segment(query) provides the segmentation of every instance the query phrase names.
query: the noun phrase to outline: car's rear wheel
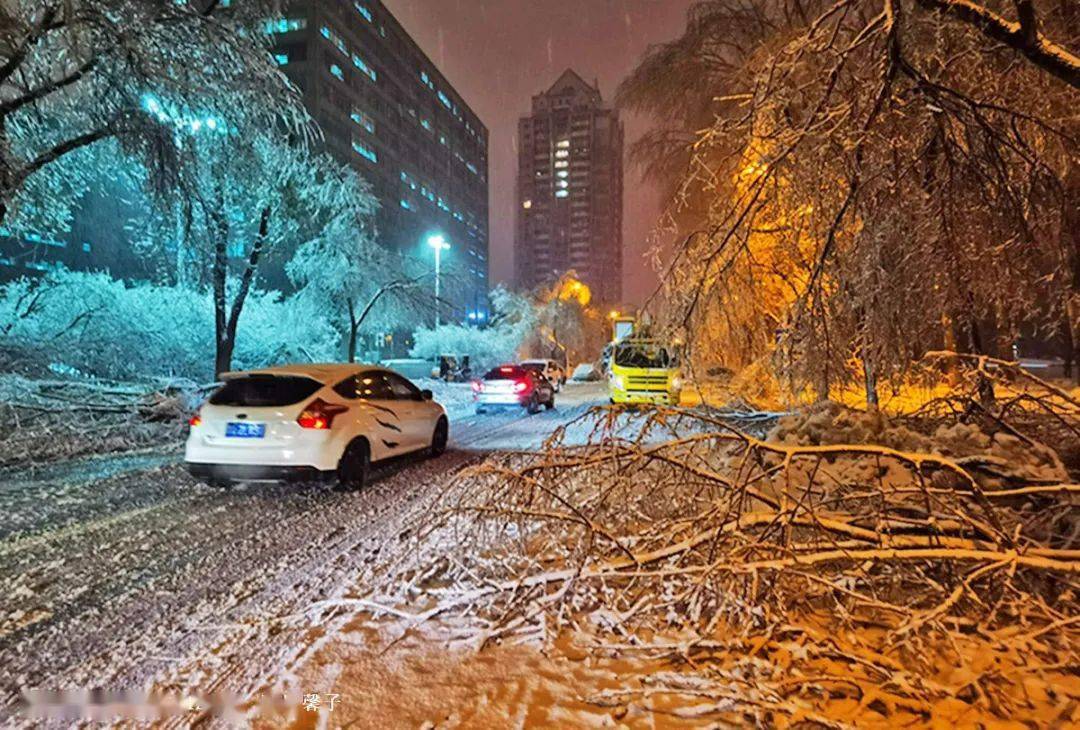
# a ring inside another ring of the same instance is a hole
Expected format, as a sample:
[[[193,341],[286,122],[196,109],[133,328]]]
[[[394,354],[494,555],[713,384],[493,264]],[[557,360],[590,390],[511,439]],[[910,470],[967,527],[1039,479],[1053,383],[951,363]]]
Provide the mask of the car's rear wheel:
[[[358,439],[350,443],[344,452],[339,463],[337,473],[337,488],[342,491],[352,491],[359,490],[365,487],[369,479],[371,466],[370,447],[366,440]]]
[[[448,439],[448,423],[446,417],[440,417],[435,427],[429,454],[433,457],[441,456],[446,450]]]
[[[555,401],[554,396],[546,402],[544,406],[546,410],[550,410],[554,409],[555,405]]]

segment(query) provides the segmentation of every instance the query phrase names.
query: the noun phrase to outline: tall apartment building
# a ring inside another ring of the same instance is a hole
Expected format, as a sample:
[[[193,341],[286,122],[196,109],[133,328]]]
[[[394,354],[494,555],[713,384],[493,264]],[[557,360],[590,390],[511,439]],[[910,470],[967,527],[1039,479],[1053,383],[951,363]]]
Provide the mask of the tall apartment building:
[[[274,54],[286,73],[303,92],[306,107],[324,131],[326,147],[338,158],[354,165],[371,184],[382,205],[377,221],[381,242],[413,256],[432,258],[434,253],[425,243],[434,232],[442,235],[451,246],[443,255],[443,273],[456,272],[464,276],[444,276],[442,297],[455,305],[455,319],[481,321],[487,318],[488,268],[488,131],[479,118],[379,0],[293,0],[285,4],[284,16],[268,21],[267,30],[274,35]]]
[[[622,169],[624,129],[616,112],[603,104],[599,88],[586,82],[572,70],[566,70],[549,90],[532,98],[532,115],[519,119],[519,152],[515,246],[515,278],[518,289],[530,289],[550,281],[572,269],[591,289],[595,300],[611,304],[621,300],[622,252]]]

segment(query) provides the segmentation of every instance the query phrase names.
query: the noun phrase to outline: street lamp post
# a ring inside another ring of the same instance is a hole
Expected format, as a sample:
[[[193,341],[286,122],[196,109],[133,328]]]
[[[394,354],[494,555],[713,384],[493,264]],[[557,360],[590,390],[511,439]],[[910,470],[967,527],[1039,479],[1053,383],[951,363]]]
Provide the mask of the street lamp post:
[[[440,323],[440,282],[441,254],[443,250],[447,250],[451,247],[446,241],[442,235],[436,234],[428,237],[427,242],[434,250],[435,256],[435,277],[434,281],[435,307],[435,328],[439,327]]]

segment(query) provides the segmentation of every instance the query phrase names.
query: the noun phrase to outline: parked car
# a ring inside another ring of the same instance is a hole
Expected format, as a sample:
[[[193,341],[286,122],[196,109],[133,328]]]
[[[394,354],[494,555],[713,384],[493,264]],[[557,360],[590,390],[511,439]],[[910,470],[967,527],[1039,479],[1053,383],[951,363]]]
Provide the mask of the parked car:
[[[556,392],[560,391],[562,386],[566,381],[566,373],[564,369],[553,360],[547,359],[528,359],[520,362],[519,365],[523,368],[539,372],[552,383]]]
[[[570,380],[577,382],[594,382],[602,380],[603,377],[598,368],[594,363],[580,363],[574,370]]]
[[[481,414],[492,408],[511,407],[525,407],[530,414],[537,413],[542,406],[549,410],[555,407],[555,388],[542,373],[515,365],[509,364],[492,369],[481,379],[473,383],[474,399],[476,403],[476,413]]]
[[[367,483],[372,463],[395,457],[426,452],[436,457],[446,450],[449,426],[444,407],[433,401],[431,391],[421,390],[400,374],[381,368],[357,364],[333,364],[325,365],[294,365],[225,374],[223,384],[193,416],[184,454],[189,472],[218,485],[237,480],[266,480],[332,478],[344,489],[360,489]]]

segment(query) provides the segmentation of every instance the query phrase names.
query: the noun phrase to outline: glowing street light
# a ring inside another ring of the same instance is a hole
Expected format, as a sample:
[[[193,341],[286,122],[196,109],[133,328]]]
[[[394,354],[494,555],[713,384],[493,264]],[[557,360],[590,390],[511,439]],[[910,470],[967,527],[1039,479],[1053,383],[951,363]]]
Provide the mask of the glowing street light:
[[[441,255],[442,251],[450,249],[450,245],[441,234],[433,234],[428,237],[427,244],[434,249],[435,255],[435,327],[437,328],[440,324],[440,281]]]

